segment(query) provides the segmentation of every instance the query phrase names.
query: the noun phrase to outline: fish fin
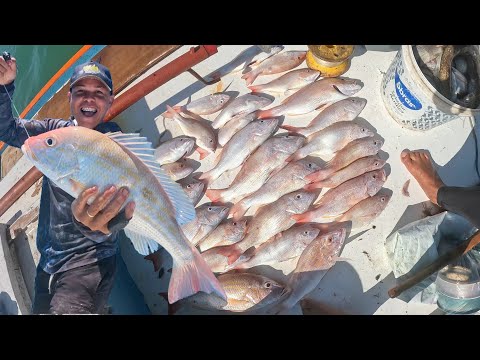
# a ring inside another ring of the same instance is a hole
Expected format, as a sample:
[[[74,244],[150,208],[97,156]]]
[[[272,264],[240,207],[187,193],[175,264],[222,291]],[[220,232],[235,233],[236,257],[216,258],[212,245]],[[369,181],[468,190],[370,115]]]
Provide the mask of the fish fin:
[[[126,227],[124,229],[126,236],[130,239],[136,251],[142,255],[146,256],[151,254],[158,250],[160,246],[157,242],[143,235],[131,230]]]
[[[255,254],[256,249],[255,246],[253,246],[249,248],[235,260],[232,264],[228,265],[225,269],[225,272],[229,271],[233,269],[243,269],[245,268],[241,266],[250,260]]]
[[[196,150],[200,155],[199,159],[202,160],[209,155],[210,155],[210,152],[202,148],[197,146]]]
[[[148,260],[152,262],[154,267],[154,272],[156,272],[160,270],[160,251],[164,248],[160,248],[160,249],[144,257],[145,260]]]
[[[176,219],[179,225],[182,225],[189,222],[195,218],[195,210],[191,201],[183,190],[181,186],[172,179],[161,167],[159,163],[154,160],[154,150],[151,143],[144,137],[139,137],[138,134],[126,134],[119,132],[105,134],[113,140],[140,159],[152,172],[157,178],[168,197],[174,209]]]
[[[279,106],[276,106],[270,109],[260,110],[259,110],[257,115],[257,119],[263,119],[275,117],[282,115],[282,111],[283,107]]]
[[[233,245],[229,245],[217,247],[214,248],[217,254],[221,255],[228,258],[228,262],[227,260],[228,265],[230,265],[234,263],[240,256],[243,252],[241,248],[236,244],[231,244]]]
[[[164,292],[161,292],[157,294],[160,295],[166,302],[167,300],[167,314],[170,315],[175,315],[176,311],[177,313],[181,306],[181,304],[179,303],[172,304],[168,303],[168,293]]]
[[[290,132],[297,133],[303,129],[304,128],[298,127],[296,127],[288,125],[283,125],[279,126],[279,127],[286,130]]]
[[[255,80],[260,74],[257,71],[253,70],[243,75],[241,78],[245,80],[247,86],[252,84]]]
[[[222,195],[225,189],[208,189],[205,194],[212,202],[223,202]]]
[[[234,221],[238,221],[241,217],[243,217],[246,212],[247,212],[249,208],[242,199],[241,201],[237,202],[231,209],[230,211],[230,215],[232,215]]]
[[[261,92],[263,88],[263,85],[249,85],[251,86],[247,86],[251,91],[252,93]]]
[[[295,214],[291,216],[291,219],[296,221],[298,223],[306,223],[311,222],[313,218],[312,213],[313,212],[309,211],[301,214]]]
[[[196,248],[192,246],[193,259],[182,264],[182,266],[178,266],[175,260],[169,285],[168,296],[168,302],[171,304],[196,293],[202,291],[208,294],[214,293],[223,299],[227,300],[226,294],[220,283],[211,270]]]
[[[303,189],[307,191],[312,191],[314,190],[323,188],[323,186],[322,182],[314,182],[316,183],[311,183],[304,186]]]
[[[305,177],[306,180],[312,183],[317,182],[319,182],[326,179],[333,173],[329,167],[329,162],[327,162],[324,168],[310,174]]]

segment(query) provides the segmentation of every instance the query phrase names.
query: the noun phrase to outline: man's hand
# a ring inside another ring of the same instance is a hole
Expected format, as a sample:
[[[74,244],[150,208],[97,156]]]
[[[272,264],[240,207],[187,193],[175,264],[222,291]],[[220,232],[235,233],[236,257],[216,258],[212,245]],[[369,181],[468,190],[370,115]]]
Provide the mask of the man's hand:
[[[83,191],[72,204],[72,212],[75,219],[94,231],[100,231],[106,234],[110,233],[108,226],[109,221],[115,217],[125,202],[129,194],[128,188],[121,188],[118,192],[116,187],[112,186],[103,193],[97,196],[98,188],[94,186]],[[133,213],[135,208],[135,202],[131,201],[125,207],[125,217],[128,221],[133,217]],[[86,204],[88,199],[96,196],[95,200],[90,205]]]
[[[5,85],[9,84],[15,80],[17,71],[16,60],[16,59],[12,57],[7,63],[4,58],[0,55],[0,85]]]

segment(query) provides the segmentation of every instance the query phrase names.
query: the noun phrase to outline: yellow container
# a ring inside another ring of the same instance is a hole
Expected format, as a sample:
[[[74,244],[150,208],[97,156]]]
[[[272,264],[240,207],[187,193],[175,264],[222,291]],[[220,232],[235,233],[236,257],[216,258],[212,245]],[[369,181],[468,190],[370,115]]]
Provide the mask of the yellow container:
[[[322,77],[336,77],[341,75],[349,69],[350,65],[350,59],[354,50],[354,45],[308,45],[308,50],[306,58],[307,66],[312,69],[320,71]]]

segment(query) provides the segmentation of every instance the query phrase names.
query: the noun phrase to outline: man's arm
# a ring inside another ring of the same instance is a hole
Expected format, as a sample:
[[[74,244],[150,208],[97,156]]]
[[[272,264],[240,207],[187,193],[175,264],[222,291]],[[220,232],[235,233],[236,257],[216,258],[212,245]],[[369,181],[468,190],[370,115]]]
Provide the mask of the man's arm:
[[[24,119],[17,119],[12,112],[12,101],[15,88],[14,82],[17,70],[15,57],[7,61],[0,55],[0,140],[14,147],[20,147],[29,136],[37,135],[56,128],[73,125],[73,121],[58,119],[47,119],[39,121],[38,120],[28,121]]]

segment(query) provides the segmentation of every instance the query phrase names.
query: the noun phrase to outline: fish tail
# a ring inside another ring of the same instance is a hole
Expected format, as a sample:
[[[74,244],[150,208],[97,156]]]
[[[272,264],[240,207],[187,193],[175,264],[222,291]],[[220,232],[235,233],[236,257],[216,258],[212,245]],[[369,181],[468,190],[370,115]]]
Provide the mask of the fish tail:
[[[251,86],[247,86],[253,93],[257,92],[261,92],[263,89],[264,88],[263,85],[249,85]]]
[[[225,271],[229,271],[233,269],[247,269],[251,267],[247,263],[252,259],[255,254],[256,247],[252,246],[252,247],[248,249],[242,254],[231,264],[226,267]]]
[[[197,145],[196,151],[200,154],[199,159],[202,160],[206,157],[212,153],[208,151],[198,146]]]
[[[223,202],[223,198],[222,198],[224,190],[225,189],[208,189],[205,194],[212,202]]]
[[[321,181],[319,182],[311,183],[304,186],[303,189],[307,191],[311,191],[325,187],[324,186],[324,185]]]
[[[290,132],[302,134],[301,131],[304,129],[301,127],[296,127],[288,125],[281,125],[280,128],[284,129]]]
[[[259,74],[255,71],[250,71],[242,76],[241,78],[245,80],[247,86],[253,83],[257,77],[258,75]]]
[[[234,221],[238,221],[241,218],[241,216],[242,218],[249,208],[245,203],[244,201],[239,201],[241,202],[238,202],[232,207],[230,211],[230,215],[232,215]]]
[[[231,244],[233,245],[221,246],[216,248],[216,253],[225,257],[227,257],[228,261],[228,265],[232,265],[233,264],[237,261],[244,251],[243,251],[241,247],[236,244]]]
[[[192,247],[193,259],[179,266],[174,260],[174,264],[170,281],[168,293],[168,302],[171,304],[179,300],[192,295],[200,291],[202,291],[208,294],[213,293],[226,300],[228,300],[226,294],[220,283],[211,270],[196,248]]]
[[[331,173],[332,172],[328,169],[322,169],[306,176],[305,179],[309,181],[310,182],[320,182],[321,180],[325,180]]]
[[[310,211],[300,214],[296,214],[291,216],[291,219],[296,221],[298,223],[307,223],[312,221],[314,217],[312,211]]]
[[[281,106],[277,106],[270,109],[262,110],[258,111],[257,115],[257,119],[264,119],[268,118],[275,117],[282,115],[282,108]]]

